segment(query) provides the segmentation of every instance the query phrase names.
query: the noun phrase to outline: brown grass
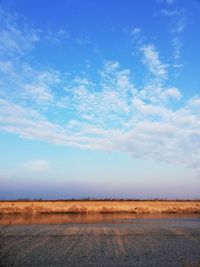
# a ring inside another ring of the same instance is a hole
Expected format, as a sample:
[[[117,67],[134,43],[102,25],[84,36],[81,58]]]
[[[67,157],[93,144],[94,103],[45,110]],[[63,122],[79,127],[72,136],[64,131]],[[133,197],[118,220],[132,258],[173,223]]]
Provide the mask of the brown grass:
[[[165,200],[137,201],[125,200],[121,201],[113,200],[96,201],[90,200],[86,201],[82,200],[66,201],[43,201],[0,201],[0,214],[25,214],[64,213],[133,213],[137,214],[144,213],[150,214],[163,213],[172,213],[179,214],[200,213],[200,201],[163,201]]]

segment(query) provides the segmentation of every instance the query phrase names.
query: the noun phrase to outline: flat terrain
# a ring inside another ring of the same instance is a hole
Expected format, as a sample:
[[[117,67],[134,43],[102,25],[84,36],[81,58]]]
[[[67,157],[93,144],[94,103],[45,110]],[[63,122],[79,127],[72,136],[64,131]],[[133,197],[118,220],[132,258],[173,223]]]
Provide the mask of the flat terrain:
[[[200,201],[0,201],[0,213],[3,214],[9,213],[11,214],[22,213],[26,214],[31,213],[35,214],[42,213],[110,213],[118,213],[122,212],[129,213],[185,213],[200,213]]]
[[[15,255],[14,266],[19,267],[28,266],[43,267],[41,266],[60,267],[64,266],[83,267],[90,267],[88,266],[103,267],[144,266],[199,266],[200,260],[200,216],[194,215],[160,216],[134,217],[128,216],[126,217],[122,214],[111,218],[109,214],[102,217],[92,219],[91,215],[72,215],[71,222],[67,216],[65,223],[65,217],[59,217],[57,223],[55,219],[49,224],[39,224],[43,221],[29,219],[28,214],[26,224],[17,224],[16,217],[14,217],[13,222],[3,233],[5,244],[9,252],[5,266],[9,266],[9,262]],[[3,217],[0,217],[0,223],[3,222]]]

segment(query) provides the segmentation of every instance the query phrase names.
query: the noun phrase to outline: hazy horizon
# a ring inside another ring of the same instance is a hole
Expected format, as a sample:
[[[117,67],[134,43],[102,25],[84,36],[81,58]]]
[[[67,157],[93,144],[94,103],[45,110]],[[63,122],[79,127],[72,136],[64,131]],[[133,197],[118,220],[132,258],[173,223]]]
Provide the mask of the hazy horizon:
[[[200,2],[196,0],[144,0],[140,1],[132,0],[107,1],[93,0],[30,1],[22,0],[1,0],[0,5],[0,186],[0,199],[40,198],[45,199],[89,198],[177,199],[200,199],[200,98],[199,93],[200,77],[199,73],[200,19]]]

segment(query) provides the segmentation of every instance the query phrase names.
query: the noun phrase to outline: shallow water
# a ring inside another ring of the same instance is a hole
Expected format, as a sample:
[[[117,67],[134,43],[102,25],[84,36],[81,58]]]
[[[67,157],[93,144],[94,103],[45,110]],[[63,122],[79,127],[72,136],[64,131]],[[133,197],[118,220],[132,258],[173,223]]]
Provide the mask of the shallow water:
[[[97,267],[150,266],[192,266],[200,266],[200,216],[192,215],[170,215],[164,214],[160,215],[110,214],[74,215],[60,215],[32,215],[0,216],[1,227],[11,221],[11,223],[4,231],[3,236],[5,240],[5,244],[11,252],[7,258],[7,262],[15,258],[14,266],[19,267],[27,266],[40,267],[46,266],[57,267],[67,266],[78,267],[84,267],[93,266]]]

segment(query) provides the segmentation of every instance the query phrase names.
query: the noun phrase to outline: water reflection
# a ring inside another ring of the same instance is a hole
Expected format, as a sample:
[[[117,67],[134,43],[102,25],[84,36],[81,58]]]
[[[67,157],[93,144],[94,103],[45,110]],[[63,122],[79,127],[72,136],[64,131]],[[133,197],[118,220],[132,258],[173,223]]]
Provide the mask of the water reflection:
[[[3,225],[11,224],[12,225],[18,225],[41,224],[86,224],[109,223],[122,223],[126,222],[127,223],[133,221],[138,222],[142,219],[157,219],[155,220],[161,219],[190,218],[199,218],[200,216],[194,215],[166,214],[44,214],[28,214],[24,215],[20,214],[21,215],[0,215],[0,224]]]

